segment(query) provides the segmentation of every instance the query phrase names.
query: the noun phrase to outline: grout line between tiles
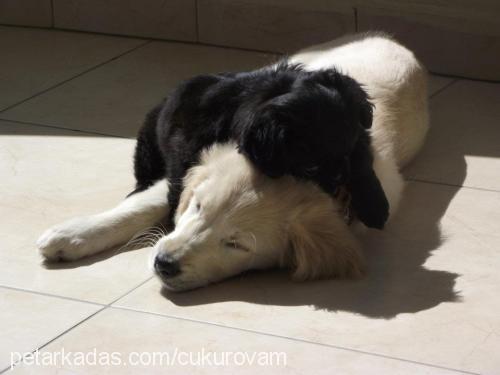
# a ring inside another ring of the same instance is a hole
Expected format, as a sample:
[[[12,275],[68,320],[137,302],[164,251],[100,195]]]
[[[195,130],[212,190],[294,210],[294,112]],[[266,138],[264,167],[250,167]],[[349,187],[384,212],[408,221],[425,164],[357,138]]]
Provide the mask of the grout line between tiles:
[[[487,79],[475,78],[471,78],[469,77],[452,74],[448,74],[440,72],[429,71],[430,74],[447,78],[459,80],[464,80],[476,82],[489,83],[500,83],[500,80]]]
[[[142,310],[120,306],[111,306],[116,302],[151,280],[155,276],[151,276],[128,291],[107,304],[101,304],[65,297],[39,292],[4,286],[0,286],[0,288],[4,288],[36,294],[92,304],[102,307],[101,308],[70,327],[35,349],[31,353],[42,349],[90,319],[107,309],[130,311],[143,314],[157,316],[170,319],[179,320],[214,326],[222,328],[240,331],[267,336],[325,347],[377,357],[416,364],[422,366],[443,369],[464,374],[477,375],[477,373],[416,361],[382,354],[369,352],[357,349],[316,342],[304,339],[269,333],[248,329],[237,327],[229,326],[217,323],[204,321],[172,315],[158,313]],[[22,361],[22,359],[0,371],[0,375],[19,365]]]
[[[33,290],[5,285],[0,285],[0,289],[6,289],[38,295],[56,298],[66,300],[77,302],[85,303],[100,306],[104,306],[108,307],[115,303],[119,300],[131,293],[152,279],[155,276],[151,276],[144,280],[126,292],[122,294],[108,303],[100,303],[81,299],[59,295],[50,293]]]
[[[147,37],[141,36],[120,34],[91,31],[55,27],[53,28],[49,27],[37,26],[13,25],[0,23],[1,27],[23,28],[32,29],[38,29],[56,32],[68,32],[86,34],[108,36],[122,38],[135,39],[147,41],[154,41],[171,43],[175,43],[195,45],[225,49],[236,50],[248,52],[260,53],[278,55],[283,55],[283,52],[255,49],[243,47],[220,45],[212,43],[191,41],[187,40],[178,40],[153,37]]]
[[[51,86],[24,99],[1,110],[0,109],[0,114],[5,112],[26,102],[34,98],[50,91],[70,81],[86,74],[106,64],[124,56],[141,48],[152,42],[147,40],[146,42],[142,43],[135,47],[113,57],[89,68],[71,77]]]
[[[151,276],[134,287],[108,303],[104,304],[68,297],[56,295],[48,293],[1,285],[0,288],[8,289],[38,295],[57,298],[72,301],[90,304],[103,307],[82,320],[65,330],[42,345],[33,350],[32,353],[45,347],[102,311],[106,309],[112,309],[129,311],[167,318],[180,320],[235,330],[273,337],[316,345],[373,356],[412,363],[424,366],[443,369],[460,372],[460,373],[476,375],[475,373],[411,360],[382,354],[369,352],[357,349],[316,342],[308,340],[254,330],[205,321],[173,315],[158,313],[128,307],[112,305],[150,281],[155,276]],[[0,371],[1,374],[9,370],[11,366]],[[15,368],[22,360],[12,364]]]
[[[42,345],[31,351],[32,354],[36,352],[38,350],[42,349],[59,338],[75,328],[93,317],[97,314],[104,310],[108,308],[108,306],[103,306],[103,307],[88,316],[75,324],[54,337]],[[0,375],[7,371],[19,365],[23,360],[22,357],[21,359],[13,363],[6,368],[0,371]]]
[[[455,79],[453,80],[442,87],[435,92],[431,95],[430,95],[429,99],[433,99],[436,96],[444,91],[451,86],[460,81],[459,79]]]
[[[129,137],[110,134],[97,132],[89,130],[83,130],[64,127],[60,126],[43,124],[39,123],[25,121],[2,118],[0,114],[0,121],[10,122],[33,126],[38,127],[56,129],[68,131],[78,132],[80,133],[96,135],[116,138],[125,139],[135,139],[135,137]],[[0,123],[0,131],[2,126]],[[4,135],[3,134],[0,133],[0,135]]]
[[[109,33],[83,30],[54,27],[20,25],[16,25],[0,23],[1,27],[21,28],[28,29],[38,29],[56,32],[58,31],[65,32],[69,32],[94,35],[99,35],[148,41],[149,42],[153,41],[197,45],[216,48],[236,50],[259,53],[272,54],[278,57],[281,56],[286,55],[286,53],[277,51],[255,49],[243,47],[220,45],[212,43],[179,40],[132,35]],[[465,80],[474,82],[495,83],[499,83],[500,80],[493,80],[467,77],[458,75],[446,74],[441,72],[429,71],[430,74],[437,76],[459,80]]]
[[[178,316],[153,312],[132,308],[120,306],[109,306],[109,309],[123,310],[146,314],[165,318],[185,321],[214,326],[222,328],[246,332],[261,335],[283,339],[315,345],[346,351],[372,356],[411,363],[423,366],[442,369],[456,372],[464,374],[478,375],[480,374],[472,372],[421,362],[377,353],[369,352],[358,349],[351,348],[329,344],[311,341],[309,340],[276,334],[244,328],[226,325],[218,323],[200,320]]]
[[[167,39],[155,37],[146,37],[136,36],[130,35],[130,36],[119,34],[111,34],[85,31],[70,29],[59,28],[49,29],[50,30],[68,32],[74,32],[98,35],[129,38],[147,40],[151,42],[162,42],[169,43],[186,44],[195,46],[208,47],[212,47],[222,49],[236,50],[246,52],[256,53],[263,54],[270,54],[280,56],[284,54],[283,52],[272,51],[268,50],[253,49],[244,47],[231,46],[225,45],[220,45],[212,43],[204,42],[199,42],[187,40],[181,40]]]
[[[7,289],[15,291],[28,293],[38,295],[66,300],[70,301],[83,303],[95,305],[100,306],[106,306],[106,304],[88,301],[70,297],[53,294],[51,293],[43,292],[32,290],[4,285],[0,285],[0,288],[5,289]]]
[[[154,276],[150,276],[145,280],[140,283],[125,293],[121,295],[107,304],[106,306],[108,307],[112,307],[110,306],[115,303],[119,300],[128,295],[148,282],[154,278]]]
[[[41,295],[60,298],[73,301],[84,302],[96,305],[101,306],[101,308],[80,321],[65,330],[40,346],[30,352],[33,353],[44,348],[50,344],[71,331],[83,323],[87,321],[99,313],[111,307],[111,305],[120,299],[124,297],[143,285],[153,278],[154,276],[147,277],[148,278],[129,290],[110,302],[106,304],[102,304],[89,302],[71,298],[48,294],[49,293],[38,292],[9,287],[4,286],[0,286],[0,288],[5,288],[20,291]],[[10,365],[4,369],[0,370],[0,374],[2,374],[17,366],[21,363],[23,359],[21,359]]]
[[[476,190],[488,192],[500,193],[500,190],[491,189],[485,188],[468,186],[460,185],[449,183],[434,181],[425,180],[412,178],[405,178],[405,181],[421,183],[429,184],[446,186],[451,187],[456,187],[462,189]]]

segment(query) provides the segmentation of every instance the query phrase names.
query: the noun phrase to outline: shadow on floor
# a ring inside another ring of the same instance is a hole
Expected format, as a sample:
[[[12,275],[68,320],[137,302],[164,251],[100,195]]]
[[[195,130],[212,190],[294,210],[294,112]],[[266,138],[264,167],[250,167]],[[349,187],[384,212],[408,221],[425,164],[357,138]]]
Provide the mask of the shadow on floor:
[[[43,267],[49,270],[56,270],[77,269],[75,268],[90,266],[94,264],[108,259],[117,255],[139,249],[136,247],[118,247],[103,251],[96,254],[74,261],[53,261],[43,260],[41,264]]]
[[[458,275],[454,273],[426,268],[424,264],[433,251],[439,248],[446,239],[442,238],[440,228],[440,221],[459,188],[451,186],[438,186],[425,183],[409,182],[398,213],[382,233],[374,230],[368,232],[363,239],[363,243],[369,269],[366,277],[360,280],[329,280],[300,283],[292,282],[284,271],[251,272],[212,286],[184,293],[173,293],[163,290],[162,294],[178,306],[201,305],[229,301],[241,301],[255,304],[289,306],[310,305],[317,309],[335,312],[346,311],[374,318],[392,318],[402,313],[414,313],[432,308],[444,302],[455,302],[461,299],[454,289],[455,281]],[[461,158],[456,164],[462,171],[462,178],[465,178],[466,170],[465,158]]]

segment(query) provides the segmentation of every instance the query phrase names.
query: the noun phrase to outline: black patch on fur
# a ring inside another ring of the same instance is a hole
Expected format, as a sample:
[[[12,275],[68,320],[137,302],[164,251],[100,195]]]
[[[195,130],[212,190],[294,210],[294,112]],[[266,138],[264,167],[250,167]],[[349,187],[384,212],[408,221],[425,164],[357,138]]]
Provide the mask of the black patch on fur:
[[[171,184],[168,197],[172,217],[176,210],[182,190],[182,181],[188,169],[197,163],[201,151],[217,142],[236,141],[240,152],[250,159],[263,173],[271,177],[277,177],[288,174],[298,178],[315,181],[325,191],[332,196],[340,185],[346,185],[352,196],[352,205],[359,219],[369,227],[382,228],[388,216],[388,202],[372,166],[373,162],[368,131],[372,123],[372,106],[365,92],[355,80],[332,69],[309,72],[284,60],[275,67],[240,73],[226,73],[197,76],[182,83],[158,106],[149,113],[138,137],[135,159],[136,190],[143,190],[157,180],[166,177]]]

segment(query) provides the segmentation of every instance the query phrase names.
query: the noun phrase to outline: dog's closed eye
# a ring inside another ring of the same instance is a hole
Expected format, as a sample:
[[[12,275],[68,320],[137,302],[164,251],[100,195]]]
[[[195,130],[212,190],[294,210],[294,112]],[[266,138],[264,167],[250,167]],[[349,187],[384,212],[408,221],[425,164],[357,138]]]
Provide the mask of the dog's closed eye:
[[[225,247],[229,249],[245,251],[247,252],[250,251],[249,249],[244,246],[240,243],[235,240],[237,239],[231,238],[230,239],[224,240],[222,242],[224,247]]]

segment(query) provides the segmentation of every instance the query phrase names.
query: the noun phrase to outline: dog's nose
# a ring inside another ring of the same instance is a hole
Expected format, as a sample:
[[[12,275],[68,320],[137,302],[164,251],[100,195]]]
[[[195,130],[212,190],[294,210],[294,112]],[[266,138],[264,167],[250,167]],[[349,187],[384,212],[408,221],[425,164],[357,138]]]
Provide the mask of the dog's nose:
[[[170,278],[175,276],[180,273],[180,266],[178,262],[164,255],[158,255],[155,257],[154,266],[156,272],[165,278]]]

